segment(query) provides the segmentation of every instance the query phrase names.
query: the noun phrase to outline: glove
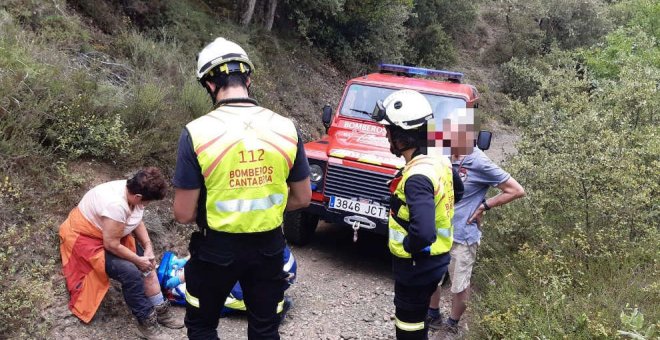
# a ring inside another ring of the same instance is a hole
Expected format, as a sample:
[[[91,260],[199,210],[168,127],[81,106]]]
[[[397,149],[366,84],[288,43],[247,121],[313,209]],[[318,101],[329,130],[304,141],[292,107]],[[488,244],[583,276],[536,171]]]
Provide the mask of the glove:
[[[181,284],[181,281],[178,276],[171,277],[173,278],[168,279],[165,285],[165,288],[168,289],[172,289],[176,287]]]
[[[415,261],[424,258],[426,258],[430,256],[430,246],[428,246],[416,253],[411,254],[411,256],[414,262]]]
[[[184,267],[188,260],[189,259],[183,258],[177,258],[175,257],[172,261],[171,259],[171,264],[173,268],[179,269]]]

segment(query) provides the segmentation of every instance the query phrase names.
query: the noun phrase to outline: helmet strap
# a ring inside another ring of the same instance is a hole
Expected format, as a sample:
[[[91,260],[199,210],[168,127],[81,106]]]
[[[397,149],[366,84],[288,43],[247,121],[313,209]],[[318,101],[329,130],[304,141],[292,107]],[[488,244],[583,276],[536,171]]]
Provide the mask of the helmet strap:
[[[391,152],[392,151],[397,151],[392,153],[397,157],[401,157],[403,154],[403,152],[409,150],[414,149],[413,155],[418,152],[419,148],[417,147],[407,147],[405,148],[399,148],[401,149],[396,148],[392,148]]]
[[[426,148],[416,147],[411,156],[411,158],[413,158],[420,155],[427,155]]]

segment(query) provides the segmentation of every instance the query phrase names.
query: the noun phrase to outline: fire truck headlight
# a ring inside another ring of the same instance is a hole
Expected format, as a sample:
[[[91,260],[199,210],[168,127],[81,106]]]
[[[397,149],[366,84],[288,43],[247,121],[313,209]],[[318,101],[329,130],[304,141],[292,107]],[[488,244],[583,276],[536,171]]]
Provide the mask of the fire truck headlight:
[[[312,183],[317,184],[323,179],[323,170],[321,166],[317,164],[313,164],[311,165],[310,166],[310,179]]]

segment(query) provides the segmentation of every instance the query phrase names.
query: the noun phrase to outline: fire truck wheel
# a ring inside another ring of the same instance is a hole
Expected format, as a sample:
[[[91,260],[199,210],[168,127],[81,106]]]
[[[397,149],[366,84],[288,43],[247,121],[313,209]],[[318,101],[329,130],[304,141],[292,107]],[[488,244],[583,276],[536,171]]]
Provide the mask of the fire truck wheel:
[[[290,212],[286,212],[284,216],[283,228],[285,237],[290,243],[297,245],[305,245],[311,241],[319,221],[319,216],[300,211],[294,211]]]

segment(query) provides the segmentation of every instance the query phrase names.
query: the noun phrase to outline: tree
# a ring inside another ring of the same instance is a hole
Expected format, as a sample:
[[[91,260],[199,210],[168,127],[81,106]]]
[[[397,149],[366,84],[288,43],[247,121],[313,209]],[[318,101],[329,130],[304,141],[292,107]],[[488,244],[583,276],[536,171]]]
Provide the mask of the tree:
[[[408,48],[407,29],[404,24],[409,18],[413,4],[412,0],[335,0],[331,1],[313,0],[286,0],[282,12],[288,13],[289,19],[293,22],[301,36],[308,42],[326,51],[331,58],[353,72],[363,71],[379,61],[402,62],[404,53]]]
[[[276,12],[277,4],[277,0],[269,0],[268,3],[268,7],[266,19],[264,27],[267,31],[271,31],[274,21]]]
[[[256,0],[245,0],[246,6],[245,5],[245,10],[241,16],[241,25],[246,26],[252,21],[252,19],[254,12],[256,4]]]

